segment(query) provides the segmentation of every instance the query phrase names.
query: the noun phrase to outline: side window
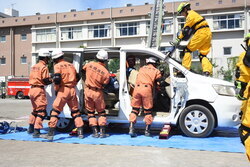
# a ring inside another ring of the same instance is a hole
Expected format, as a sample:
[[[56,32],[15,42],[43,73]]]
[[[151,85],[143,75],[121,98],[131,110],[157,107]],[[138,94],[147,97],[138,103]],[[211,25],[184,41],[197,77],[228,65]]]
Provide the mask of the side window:
[[[118,58],[111,58],[113,59],[109,59],[108,66],[107,66],[110,73],[117,73],[118,70],[119,72],[120,59]]]
[[[174,67],[173,72],[174,77],[179,78],[185,78],[185,76],[181,71],[176,68],[175,69]]]

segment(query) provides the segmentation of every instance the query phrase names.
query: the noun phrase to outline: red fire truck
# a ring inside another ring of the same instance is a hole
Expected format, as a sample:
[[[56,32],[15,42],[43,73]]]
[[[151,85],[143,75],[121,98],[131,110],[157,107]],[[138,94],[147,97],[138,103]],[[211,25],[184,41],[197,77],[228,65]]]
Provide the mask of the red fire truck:
[[[11,96],[15,96],[15,98],[20,99],[24,99],[22,98],[28,97],[28,95],[30,87],[29,82],[29,78],[12,78],[8,80],[7,89],[7,95]]]

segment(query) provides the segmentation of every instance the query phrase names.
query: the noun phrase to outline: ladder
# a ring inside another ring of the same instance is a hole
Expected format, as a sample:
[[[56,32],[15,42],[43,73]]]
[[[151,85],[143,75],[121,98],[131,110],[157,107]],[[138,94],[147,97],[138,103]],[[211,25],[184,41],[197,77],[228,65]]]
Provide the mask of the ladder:
[[[158,50],[160,45],[162,29],[162,22],[164,9],[163,11],[164,6],[163,3],[164,0],[155,0],[154,7],[153,5],[153,10],[151,12],[150,28],[149,33],[147,47],[152,48],[156,48]]]

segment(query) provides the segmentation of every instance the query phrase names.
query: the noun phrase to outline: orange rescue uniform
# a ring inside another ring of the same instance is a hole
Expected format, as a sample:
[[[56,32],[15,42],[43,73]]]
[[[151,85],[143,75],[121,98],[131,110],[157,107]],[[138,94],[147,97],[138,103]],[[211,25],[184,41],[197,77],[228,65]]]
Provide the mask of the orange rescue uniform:
[[[83,126],[83,121],[80,114],[78,106],[78,99],[77,99],[75,87],[77,83],[76,72],[76,70],[74,66],[70,63],[62,59],[63,60],[59,60],[59,62],[54,65],[54,73],[57,74],[61,74],[61,83],[58,85],[54,84],[56,93],[57,91],[57,95],[55,100],[53,104],[53,109],[51,114],[51,118],[49,122],[49,127],[53,128],[56,127],[57,121],[58,123],[58,118],[57,118],[60,113],[65,105],[67,103],[69,107],[71,110],[71,115],[75,122],[76,127],[78,128]]]
[[[43,60],[40,60],[37,64],[32,67],[31,70],[29,79],[29,83],[31,86],[31,88],[29,92],[30,96],[31,104],[32,102],[33,111],[30,116],[29,119],[29,124],[35,125],[34,126],[34,128],[37,129],[42,129],[43,127],[42,122],[46,115],[46,110],[47,104],[46,93],[44,87],[44,85],[46,85],[43,80],[49,78],[49,72],[48,68]]]
[[[154,84],[157,79],[161,78],[161,74],[160,71],[151,64],[149,64],[140,68],[137,76],[135,88],[133,93],[133,97],[131,103],[132,108],[133,108],[131,113],[130,116],[130,122],[135,123],[136,123],[137,115],[139,114],[139,110],[141,106],[143,107],[145,115],[145,119],[144,120],[146,124],[147,125],[151,125],[153,121],[152,111],[153,105],[153,90]]]
[[[105,110],[105,106],[103,91],[103,85],[104,85],[108,84],[110,79],[110,75],[108,71],[105,67],[105,64],[100,62],[91,62],[85,65],[84,65],[83,69],[86,73],[85,87],[84,91],[85,99],[85,106],[88,113],[89,122],[90,126],[97,126],[97,125],[101,126],[105,126],[107,122]],[[98,123],[96,118],[95,117],[95,109],[98,113],[99,116]]]

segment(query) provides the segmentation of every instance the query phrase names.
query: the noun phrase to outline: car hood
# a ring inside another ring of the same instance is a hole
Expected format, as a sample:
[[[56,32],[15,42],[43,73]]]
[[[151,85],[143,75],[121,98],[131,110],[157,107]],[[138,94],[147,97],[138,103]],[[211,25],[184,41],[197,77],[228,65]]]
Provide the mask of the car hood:
[[[188,89],[189,99],[201,99],[205,100],[209,102],[214,102],[219,95],[218,95],[213,87],[213,85],[221,85],[230,86],[234,86],[234,84],[230,82],[219,79],[214,78],[210,77],[206,77],[201,75],[190,72],[188,72],[186,76],[187,78],[187,83]]]

